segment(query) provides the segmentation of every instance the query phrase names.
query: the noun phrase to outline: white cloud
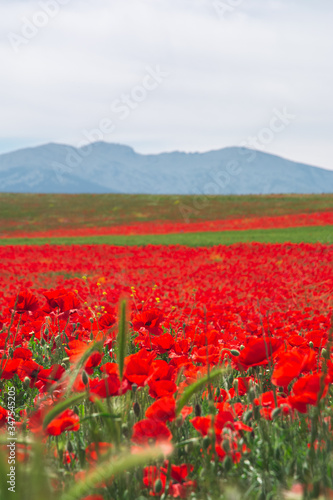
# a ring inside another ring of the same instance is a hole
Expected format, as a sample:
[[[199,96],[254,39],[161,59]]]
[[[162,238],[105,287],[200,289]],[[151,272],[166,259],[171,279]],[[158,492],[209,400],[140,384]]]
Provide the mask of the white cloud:
[[[200,151],[238,144],[257,133],[269,121],[273,109],[285,106],[297,119],[264,150],[293,159],[333,169],[332,126],[330,120],[333,110],[331,95],[333,72],[330,64],[332,39],[331,34],[333,7],[329,0],[321,0],[320,7],[309,0],[245,0],[220,19],[214,9],[213,0],[138,0],[86,1],[70,0],[59,8],[59,14],[50,19],[27,44],[15,53],[7,37],[10,32],[19,34],[23,25],[22,18],[34,19],[43,1],[24,1],[2,0],[0,7],[0,56],[2,68],[0,103],[2,114],[0,133],[3,149],[26,144],[52,141],[76,144],[82,139],[82,130],[95,128],[101,119],[107,117],[116,121],[116,130],[104,140],[127,143],[144,153],[175,149]],[[157,89],[148,93],[147,99],[139,104],[126,120],[119,121],[110,108],[112,102],[141,82],[147,66],[159,65],[171,73]]]

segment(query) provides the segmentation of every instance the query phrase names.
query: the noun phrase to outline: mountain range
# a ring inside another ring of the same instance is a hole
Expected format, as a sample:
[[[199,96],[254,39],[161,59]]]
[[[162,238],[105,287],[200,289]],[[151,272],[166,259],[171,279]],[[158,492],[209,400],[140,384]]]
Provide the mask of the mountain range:
[[[246,148],[232,147],[201,153],[175,152],[145,155],[137,153],[130,147],[124,145],[102,142],[98,142],[79,148],[53,143],[0,155],[0,192],[25,193],[117,193],[140,194],[240,194],[333,193],[333,171],[295,162],[273,155]]]

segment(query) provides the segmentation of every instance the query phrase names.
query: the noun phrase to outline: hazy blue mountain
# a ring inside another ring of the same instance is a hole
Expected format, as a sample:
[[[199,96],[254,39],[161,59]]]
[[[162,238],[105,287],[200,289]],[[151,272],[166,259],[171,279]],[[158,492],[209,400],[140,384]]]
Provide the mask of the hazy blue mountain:
[[[130,147],[111,143],[97,142],[92,145],[77,149],[66,145],[50,143],[39,147],[24,149],[6,154],[0,155],[0,192],[53,193],[111,193],[184,194],[259,194],[282,193],[333,193],[333,172],[304,164],[294,162],[272,155],[244,148],[231,147],[204,153],[192,153],[176,152],[147,155],[138,154]]]

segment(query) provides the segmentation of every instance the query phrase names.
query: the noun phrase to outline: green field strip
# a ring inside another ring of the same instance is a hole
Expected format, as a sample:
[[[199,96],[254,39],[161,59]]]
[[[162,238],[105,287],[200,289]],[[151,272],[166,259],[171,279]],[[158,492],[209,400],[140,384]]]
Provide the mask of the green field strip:
[[[155,234],[149,235],[135,235],[121,236],[117,235],[82,237],[48,238],[22,238],[0,239],[0,245],[43,245],[48,244],[52,245],[95,244],[105,244],[121,246],[171,245],[200,246],[230,245],[237,243],[257,242],[264,243],[312,243],[333,244],[333,225],[327,226],[317,226],[290,228],[234,231],[214,232],[180,233],[176,233],[159,235]]]

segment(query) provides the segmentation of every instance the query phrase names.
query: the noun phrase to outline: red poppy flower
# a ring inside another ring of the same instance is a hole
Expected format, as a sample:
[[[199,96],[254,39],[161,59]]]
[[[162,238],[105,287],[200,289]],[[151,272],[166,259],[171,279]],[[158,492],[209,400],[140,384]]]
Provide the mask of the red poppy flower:
[[[234,428],[234,419],[233,414],[229,411],[225,411],[221,410],[215,417],[214,422],[214,427],[216,434],[221,434],[224,427],[227,427]]]
[[[173,464],[171,467],[171,478],[176,481],[180,483],[181,483],[186,480],[187,476],[194,470],[193,466],[189,464],[183,464],[178,466]]]
[[[167,396],[171,396],[177,391],[177,387],[175,383],[173,381],[167,380],[156,380],[158,381],[152,380],[154,381],[149,382],[149,395],[155,399]]]
[[[136,331],[143,327],[147,329],[150,333],[155,334],[159,334],[161,330],[159,326],[163,318],[163,313],[156,308],[146,311],[142,312],[138,314],[134,317],[132,321],[133,327]]]
[[[13,357],[14,359],[19,358],[25,360],[31,359],[33,355],[33,354],[30,349],[25,348],[21,347],[19,347],[14,350]]]
[[[148,466],[144,468],[143,473],[143,482],[146,487],[150,488],[153,490],[156,480],[160,479],[162,483],[162,491],[157,494],[153,491],[151,493],[152,496],[158,496],[162,494],[164,492],[166,484],[166,477],[167,477],[166,473],[165,473],[160,470],[162,469],[155,466]]]
[[[75,412],[67,408],[63,413],[53,420],[46,428],[46,433],[53,436],[57,436],[66,431],[78,431],[80,427],[79,420],[79,416],[74,413]]]
[[[4,408],[0,406],[0,428],[4,427],[7,423],[7,421],[8,411]]]
[[[250,377],[239,377],[235,379],[238,382],[237,389],[239,396],[243,396],[243,395],[247,394],[247,393],[249,389],[250,380],[254,380]]]
[[[14,377],[15,373],[17,373],[17,370],[22,361],[21,359],[3,359],[0,365],[0,373],[1,379],[5,379],[8,380]]]
[[[39,373],[43,368],[43,367],[31,359],[27,360],[20,360],[19,359],[20,363],[17,369],[17,374],[21,381],[23,381],[25,377],[29,377],[31,380],[30,387],[33,387],[34,383],[37,379]]]
[[[320,392],[323,391],[321,397],[325,397],[327,393],[328,389],[328,385],[327,380],[323,380],[323,375],[320,373],[313,374],[307,375],[301,378],[293,385],[292,390],[292,394],[289,398],[289,402],[292,407],[303,413],[307,413],[307,405],[317,405]]]
[[[46,415],[49,410],[49,408],[53,403],[52,399],[48,399],[43,402],[41,406],[30,415],[28,421],[28,427],[31,432],[35,434],[44,435],[43,422]]]
[[[236,363],[241,367],[246,370],[250,367],[253,366],[267,365],[269,360],[283,344],[283,340],[276,338],[269,338],[265,339],[261,338],[253,338],[255,339],[250,339],[246,347],[242,350],[240,354],[236,359]]]
[[[97,367],[100,363],[102,359],[102,354],[98,352],[95,352],[91,354],[85,364],[84,368],[86,372],[90,375],[93,373],[95,367]]]
[[[170,350],[174,344],[174,339],[172,335],[168,333],[155,337],[151,338],[151,343],[154,349],[155,350],[160,354],[162,354]]]
[[[293,350],[281,353],[273,371],[272,378],[272,384],[286,388],[293,379],[298,377],[303,372],[312,370],[316,368],[317,358],[315,351],[308,349],[307,351],[294,349]]]
[[[201,347],[194,347],[192,351],[192,359],[194,363],[199,363],[204,365],[208,364],[212,364],[216,365],[218,363],[221,356],[221,350],[217,346],[213,345]]]
[[[154,353],[150,353],[144,349],[142,349],[137,353],[129,356],[125,358],[125,369],[124,376],[131,384],[135,383],[139,386],[143,386],[147,379],[149,375],[150,367],[155,355]]]
[[[188,494],[195,489],[196,485],[196,481],[187,481],[187,478],[190,473],[193,472],[194,468],[191,464],[182,464],[180,465],[171,465],[171,479],[168,492],[172,497],[177,498],[188,498]],[[163,468],[162,466],[160,471],[167,475],[168,465],[168,461],[166,461]]]
[[[48,305],[51,309],[59,309],[61,313],[76,309],[80,307],[80,302],[75,293],[71,291],[68,291],[64,289],[58,289],[60,290],[49,291],[44,293],[45,298],[47,299]]]
[[[45,384],[46,389],[49,389],[56,381],[60,380],[65,373],[66,372],[65,368],[58,364],[54,364],[48,369],[43,369],[38,372],[37,379],[41,381]]]
[[[10,306],[12,308],[14,308],[16,300],[17,300],[16,307],[16,313],[34,312],[39,309],[39,304],[38,300],[30,291],[26,290],[24,290],[19,293],[16,298],[11,301]]]
[[[110,328],[114,325],[116,321],[115,317],[111,314],[110,313],[106,313],[98,319],[98,324],[100,329],[102,330]]]
[[[68,348],[66,347],[65,346],[65,350],[67,354],[70,359],[70,361],[74,363],[78,361],[89,348],[89,344],[86,342],[76,339],[75,340],[71,340],[68,344]]]
[[[86,447],[85,453],[85,457],[89,464],[92,465],[96,463],[102,457],[108,454],[112,448],[112,444],[107,442],[93,442]]]
[[[149,376],[149,382],[159,380],[174,380],[175,374],[175,368],[163,360],[157,359],[152,362],[150,367]]]
[[[100,370],[104,373],[109,374],[117,374],[119,377],[119,367],[117,363],[108,362],[100,366]]]
[[[209,416],[207,417],[196,417],[190,420],[190,422],[193,426],[202,436],[207,436],[208,432],[211,427],[211,417]]]
[[[153,443],[161,443],[172,440],[172,435],[170,431],[163,422],[158,421],[150,418],[148,418],[138,422],[134,424],[132,437],[131,439],[133,443],[140,445],[149,445]]]
[[[97,378],[93,380],[89,380],[90,393],[98,396],[101,398],[105,398],[109,396],[114,396],[119,394],[120,387],[120,383],[119,376],[115,373],[110,373],[106,378],[101,380]]]
[[[171,421],[175,419],[175,414],[176,404],[174,398],[167,396],[159,399],[152,404],[146,411],[145,415],[146,417],[164,422]]]
[[[193,411],[193,407],[189,406],[184,406],[181,411],[181,414],[184,420],[185,420],[186,417],[190,415]]]
[[[299,376],[301,372],[302,362],[302,357],[296,352],[289,351],[291,352],[285,352],[281,355],[279,360],[276,364],[272,376],[272,383],[277,386],[280,386],[286,388],[293,379]]]

